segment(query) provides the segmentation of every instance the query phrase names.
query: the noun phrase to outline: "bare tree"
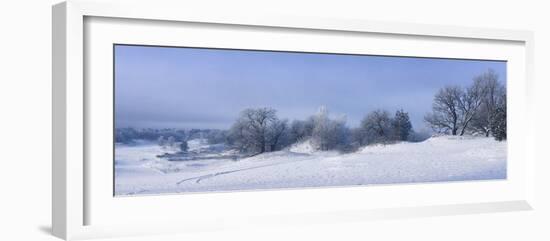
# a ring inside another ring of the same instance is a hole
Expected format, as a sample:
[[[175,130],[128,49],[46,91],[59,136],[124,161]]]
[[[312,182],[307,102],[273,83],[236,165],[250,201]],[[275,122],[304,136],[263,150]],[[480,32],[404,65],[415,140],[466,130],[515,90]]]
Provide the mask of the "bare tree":
[[[159,136],[157,140],[158,145],[160,146],[164,146],[166,143],[166,138],[165,140],[164,136]]]
[[[478,112],[479,108],[482,103],[486,90],[485,86],[480,81],[474,81],[473,85],[467,88],[466,91],[461,94],[458,100],[458,104],[460,115],[460,136],[464,135],[470,123],[474,117]]]
[[[350,133],[352,141],[356,146],[364,146],[368,144],[371,140],[371,139],[368,134],[368,133],[364,128],[360,127],[356,128],[351,129]]]
[[[337,119],[329,119],[329,113],[326,107],[322,106],[319,110],[317,114],[310,118],[313,124],[313,128],[311,136],[313,141],[317,144],[319,149],[324,150],[330,150],[339,148],[346,144],[347,130],[345,117]]]
[[[391,140],[392,131],[391,120],[389,112],[380,109],[371,112],[363,119],[361,123],[361,127],[365,132],[369,141],[367,142],[386,142]]]
[[[267,142],[269,146],[269,151],[274,151],[278,150],[282,147],[286,146],[288,143],[288,121],[286,120],[280,120],[276,119],[272,121],[272,122],[269,126],[267,134]]]
[[[465,94],[462,88],[458,86],[448,86],[439,90],[437,94],[435,95],[434,100],[432,107],[432,113],[427,114],[424,119],[435,131],[440,132],[449,132],[453,135],[457,135],[459,128],[460,123],[461,105],[462,105],[461,100]]]
[[[313,121],[310,117],[307,121],[297,120],[292,121],[289,128],[289,141],[293,143],[301,141],[307,138],[311,137],[312,132],[313,128]]]
[[[472,84],[464,89],[458,86],[449,86],[442,89],[436,94],[431,112],[425,116],[425,121],[435,130],[439,132],[449,132],[453,135],[464,135],[466,132],[477,133],[481,132],[488,137],[492,129],[491,125],[494,123],[494,118],[496,118],[499,98],[505,94],[506,90],[504,86],[498,82],[498,76],[493,70],[489,69],[488,71],[474,78]]]
[[[276,110],[269,108],[258,108],[256,109],[245,109],[230,130],[230,137],[229,143],[243,152],[255,152],[256,154],[263,153],[267,151],[274,151],[281,143],[281,138],[287,129],[287,120],[281,121],[276,117]]]
[[[491,130],[491,126],[495,117],[498,102],[501,97],[506,94],[506,89],[498,80],[498,76],[491,68],[488,71],[478,76],[474,80],[474,85],[478,85],[483,88],[484,94],[481,105],[472,120],[471,127],[472,131],[477,132],[482,132],[487,138],[490,134]]]
[[[475,115],[473,117],[471,123],[469,127],[472,132],[475,133],[480,133],[486,136],[487,137],[490,135],[491,131],[490,127],[491,111],[489,111],[488,105],[482,104],[479,108]]]
[[[227,137],[226,142],[229,146],[231,146],[237,149],[241,152],[249,152],[254,150],[256,146],[251,135],[248,123],[246,119],[241,116],[232,126],[229,131],[228,139]]]
[[[207,133],[206,137],[207,141],[209,144],[213,144],[224,143],[226,140],[228,136],[228,131],[226,130],[220,130],[214,129],[216,130],[211,130]]]

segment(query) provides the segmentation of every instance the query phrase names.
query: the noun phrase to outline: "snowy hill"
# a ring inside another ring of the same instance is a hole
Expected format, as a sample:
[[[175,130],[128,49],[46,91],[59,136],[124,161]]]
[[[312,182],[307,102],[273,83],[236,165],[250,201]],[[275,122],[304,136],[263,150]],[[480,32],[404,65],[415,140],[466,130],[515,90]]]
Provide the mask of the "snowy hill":
[[[289,149],[291,152],[300,153],[310,154],[316,152],[317,150],[317,149],[314,145],[310,139],[297,143],[293,144]]]
[[[223,158],[174,162],[155,157],[167,151],[157,146],[148,145],[128,146],[116,146],[115,184],[116,193],[120,195],[232,190],[301,187],[336,186],[423,182],[474,180],[499,179],[506,178],[506,142],[497,142],[491,138],[477,137],[461,137],[441,136],[431,138],[423,142],[413,143],[406,142],[388,145],[375,145],[365,147],[355,153],[345,154],[315,151],[308,141],[294,145],[286,150],[268,153],[246,158],[236,161]],[[198,150],[206,148],[200,145],[205,142],[197,141],[189,144],[191,149]]]

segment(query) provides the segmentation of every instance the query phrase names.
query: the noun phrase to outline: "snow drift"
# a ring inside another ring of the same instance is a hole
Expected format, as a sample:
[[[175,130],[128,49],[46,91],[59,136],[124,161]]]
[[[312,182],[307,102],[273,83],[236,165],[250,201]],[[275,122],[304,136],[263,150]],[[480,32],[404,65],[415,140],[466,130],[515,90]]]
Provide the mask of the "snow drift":
[[[189,143],[190,150],[199,151],[212,158],[189,161],[169,161],[157,156],[166,153],[176,153],[177,149],[163,148],[151,143],[144,143],[132,146],[126,145],[117,145],[115,151],[115,194],[120,195],[148,194],[258,189],[361,185],[428,182],[506,179],[506,143],[483,137],[469,137],[439,136],[418,143],[404,142],[387,145],[374,145],[365,147],[354,153],[344,154],[316,151],[308,140],[281,151],[272,152],[237,160],[226,157],[224,153],[231,152],[218,145],[208,145],[204,140],[194,140]]]

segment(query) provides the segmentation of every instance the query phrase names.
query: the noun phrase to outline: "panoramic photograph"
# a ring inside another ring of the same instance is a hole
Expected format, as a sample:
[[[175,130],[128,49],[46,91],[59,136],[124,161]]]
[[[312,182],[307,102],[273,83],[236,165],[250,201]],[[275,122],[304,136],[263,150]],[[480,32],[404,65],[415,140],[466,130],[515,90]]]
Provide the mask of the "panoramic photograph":
[[[114,195],[119,196],[299,188],[308,188],[489,180],[507,179],[506,107],[506,61],[387,56],[348,54],[129,45],[116,44],[114,50]]]

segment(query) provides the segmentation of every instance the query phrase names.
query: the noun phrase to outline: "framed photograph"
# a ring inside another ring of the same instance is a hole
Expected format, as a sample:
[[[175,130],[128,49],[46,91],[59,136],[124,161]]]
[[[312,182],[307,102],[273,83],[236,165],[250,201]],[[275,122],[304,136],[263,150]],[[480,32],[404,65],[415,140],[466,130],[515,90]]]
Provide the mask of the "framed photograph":
[[[533,46],[532,33],[526,31],[486,29],[335,19],[321,19],[266,15],[212,16],[176,3],[170,4],[70,1],[53,6],[53,116],[54,120],[53,173],[53,229],[56,236],[66,239],[177,232],[189,232],[221,228],[290,225],[297,223],[335,222],[352,219],[361,220],[522,210],[530,210],[533,197],[534,164],[530,103]]]
[[[485,180],[505,180],[507,171],[506,61],[369,55],[230,49],[114,44],[114,197],[153,194],[250,190],[259,189],[292,188]]]

